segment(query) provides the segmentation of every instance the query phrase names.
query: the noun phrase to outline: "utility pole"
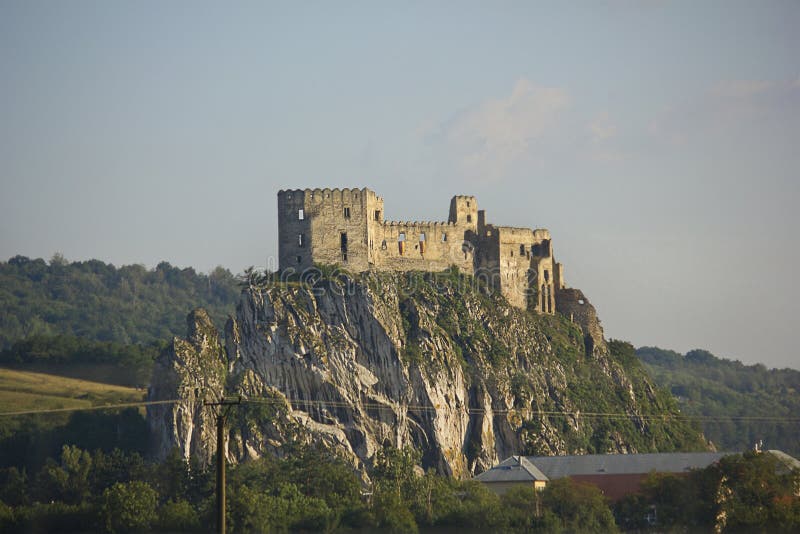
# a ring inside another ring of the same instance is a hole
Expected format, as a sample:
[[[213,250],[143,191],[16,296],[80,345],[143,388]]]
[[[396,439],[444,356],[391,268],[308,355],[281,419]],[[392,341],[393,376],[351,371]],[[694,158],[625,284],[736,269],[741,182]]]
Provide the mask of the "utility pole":
[[[217,416],[217,459],[216,482],[217,510],[217,532],[220,534],[226,534],[226,469],[225,446],[225,421],[232,406],[241,404],[241,396],[236,399],[225,399],[215,402],[203,402],[204,406],[209,406],[218,407]]]

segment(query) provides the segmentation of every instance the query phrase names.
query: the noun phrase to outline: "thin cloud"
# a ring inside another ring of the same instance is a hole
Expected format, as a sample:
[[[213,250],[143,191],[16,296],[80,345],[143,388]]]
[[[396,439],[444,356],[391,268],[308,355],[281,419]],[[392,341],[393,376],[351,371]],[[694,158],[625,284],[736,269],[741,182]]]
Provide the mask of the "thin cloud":
[[[650,132],[655,138],[675,143],[686,143],[692,139],[709,139],[734,135],[762,136],[768,130],[788,133],[797,131],[797,119],[800,115],[800,85],[798,81],[734,80],[718,83],[706,91],[664,110],[651,124]]]
[[[594,119],[587,125],[587,129],[591,143],[598,143],[611,138],[617,134],[617,127],[613,122],[609,113],[607,112],[602,112],[594,117]]]
[[[565,89],[541,86],[522,78],[516,83],[508,98],[490,99],[460,113],[440,127],[432,139],[436,149],[455,166],[460,175],[474,179],[491,180],[495,181],[501,179],[508,169],[520,161],[536,155],[536,149],[558,125],[561,114],[569,106],[570,98]]]

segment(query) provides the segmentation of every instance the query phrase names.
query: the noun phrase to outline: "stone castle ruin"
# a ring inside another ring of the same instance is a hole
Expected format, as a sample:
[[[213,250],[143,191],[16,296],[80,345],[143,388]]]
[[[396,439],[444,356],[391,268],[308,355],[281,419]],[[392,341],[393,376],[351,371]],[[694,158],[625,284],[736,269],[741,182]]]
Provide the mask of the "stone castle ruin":
[[[384,200],[370,189],[324,189],[284,190],[278,191],[279,267],[281,271],[303,272],[317,264],[337,264],[351,271],[383,270],[394,271],[442,271],[454,265],[463,273],[483,278],[515,307],[551,314],[557,310],[570,317],[576,312],[583,313],[584,298],[580,291],[565,288],[562,265],[555,261],[549,230],[490,225],[483,210],[479,210],[475,196],[455,196],[451,199],[448,220],[444,222],[401,222],[384,220]]]

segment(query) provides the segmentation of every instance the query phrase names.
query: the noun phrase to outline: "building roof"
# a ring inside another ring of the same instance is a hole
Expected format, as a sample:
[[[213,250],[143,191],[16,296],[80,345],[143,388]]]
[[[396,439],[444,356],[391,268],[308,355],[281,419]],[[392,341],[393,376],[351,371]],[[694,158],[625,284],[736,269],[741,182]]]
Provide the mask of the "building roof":
[[[565,477],[595,475],[623,475],[646,474],[651,472],[670,473],[685,473],[695,469],[703,469],[717,462],[725,456],[738,453],[728,452],[697,452],[693,453],[604,454],[600,455],[544,456],[511,456],[499,464],[475,477],[475,480],[483,482],[523,482],[546,481]],[[800,461],[779,450],[767,451],[774,456],[788,469],[800,469]]]
[[[665,473],[682,473],[694,469],[704,468],[718,461],[723,457],[732,453],[701,452],[697,453],[663,453],[629,454],[581,455],[569,456],[527,457],[528,461],[533,464],[550,479],[582,475],[635,474],[644,474],[653,471]]]
[[[519,456],[512,456],[497,465],[475,477],[475,480],[486,483],[499,482],[523,482],[546,481],[549,479],[542,472],[525,457]]]
[[[791,456],[784,452],[779,450],[769,450],[765,451],[772,455],[782,464],[789,470],[800,469],[800,461]]]

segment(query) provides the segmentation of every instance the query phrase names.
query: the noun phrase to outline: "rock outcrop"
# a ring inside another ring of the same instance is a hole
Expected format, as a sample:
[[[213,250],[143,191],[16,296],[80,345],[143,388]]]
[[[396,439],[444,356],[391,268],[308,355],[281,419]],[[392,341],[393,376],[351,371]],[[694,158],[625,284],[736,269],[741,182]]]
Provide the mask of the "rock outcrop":
[[[517,309],[470,278],[451,273],[365,273],[358,276],[334,275],[309,283],[292,282],[244,289],[235,317],[227,323],[224,346],[202,310],[189,315],[189,340],[176,339],[157,361],[149,396],[152,401],[182,398],[182,403],[151,406],[147,415],[161,456],[174,447],[207,463],[214,453],[214,412],[200,401],[241,394],[244,403],[230,412],[228,459],[238,461],[266,454],[283,454],[299,443],[317,442],[341,452],[358,468],[369,468],[377,450],[384,445],[419,447],[424,467],[465,478],[513,454],[556,454],[590,452],[640,452],[703,447],[701,437],[685,423],[669,418],[677,413],[671,397],[655,389],[638,363],[618,356],[602,340],[585,343],[591,334],[562,316],[541,315]]]

